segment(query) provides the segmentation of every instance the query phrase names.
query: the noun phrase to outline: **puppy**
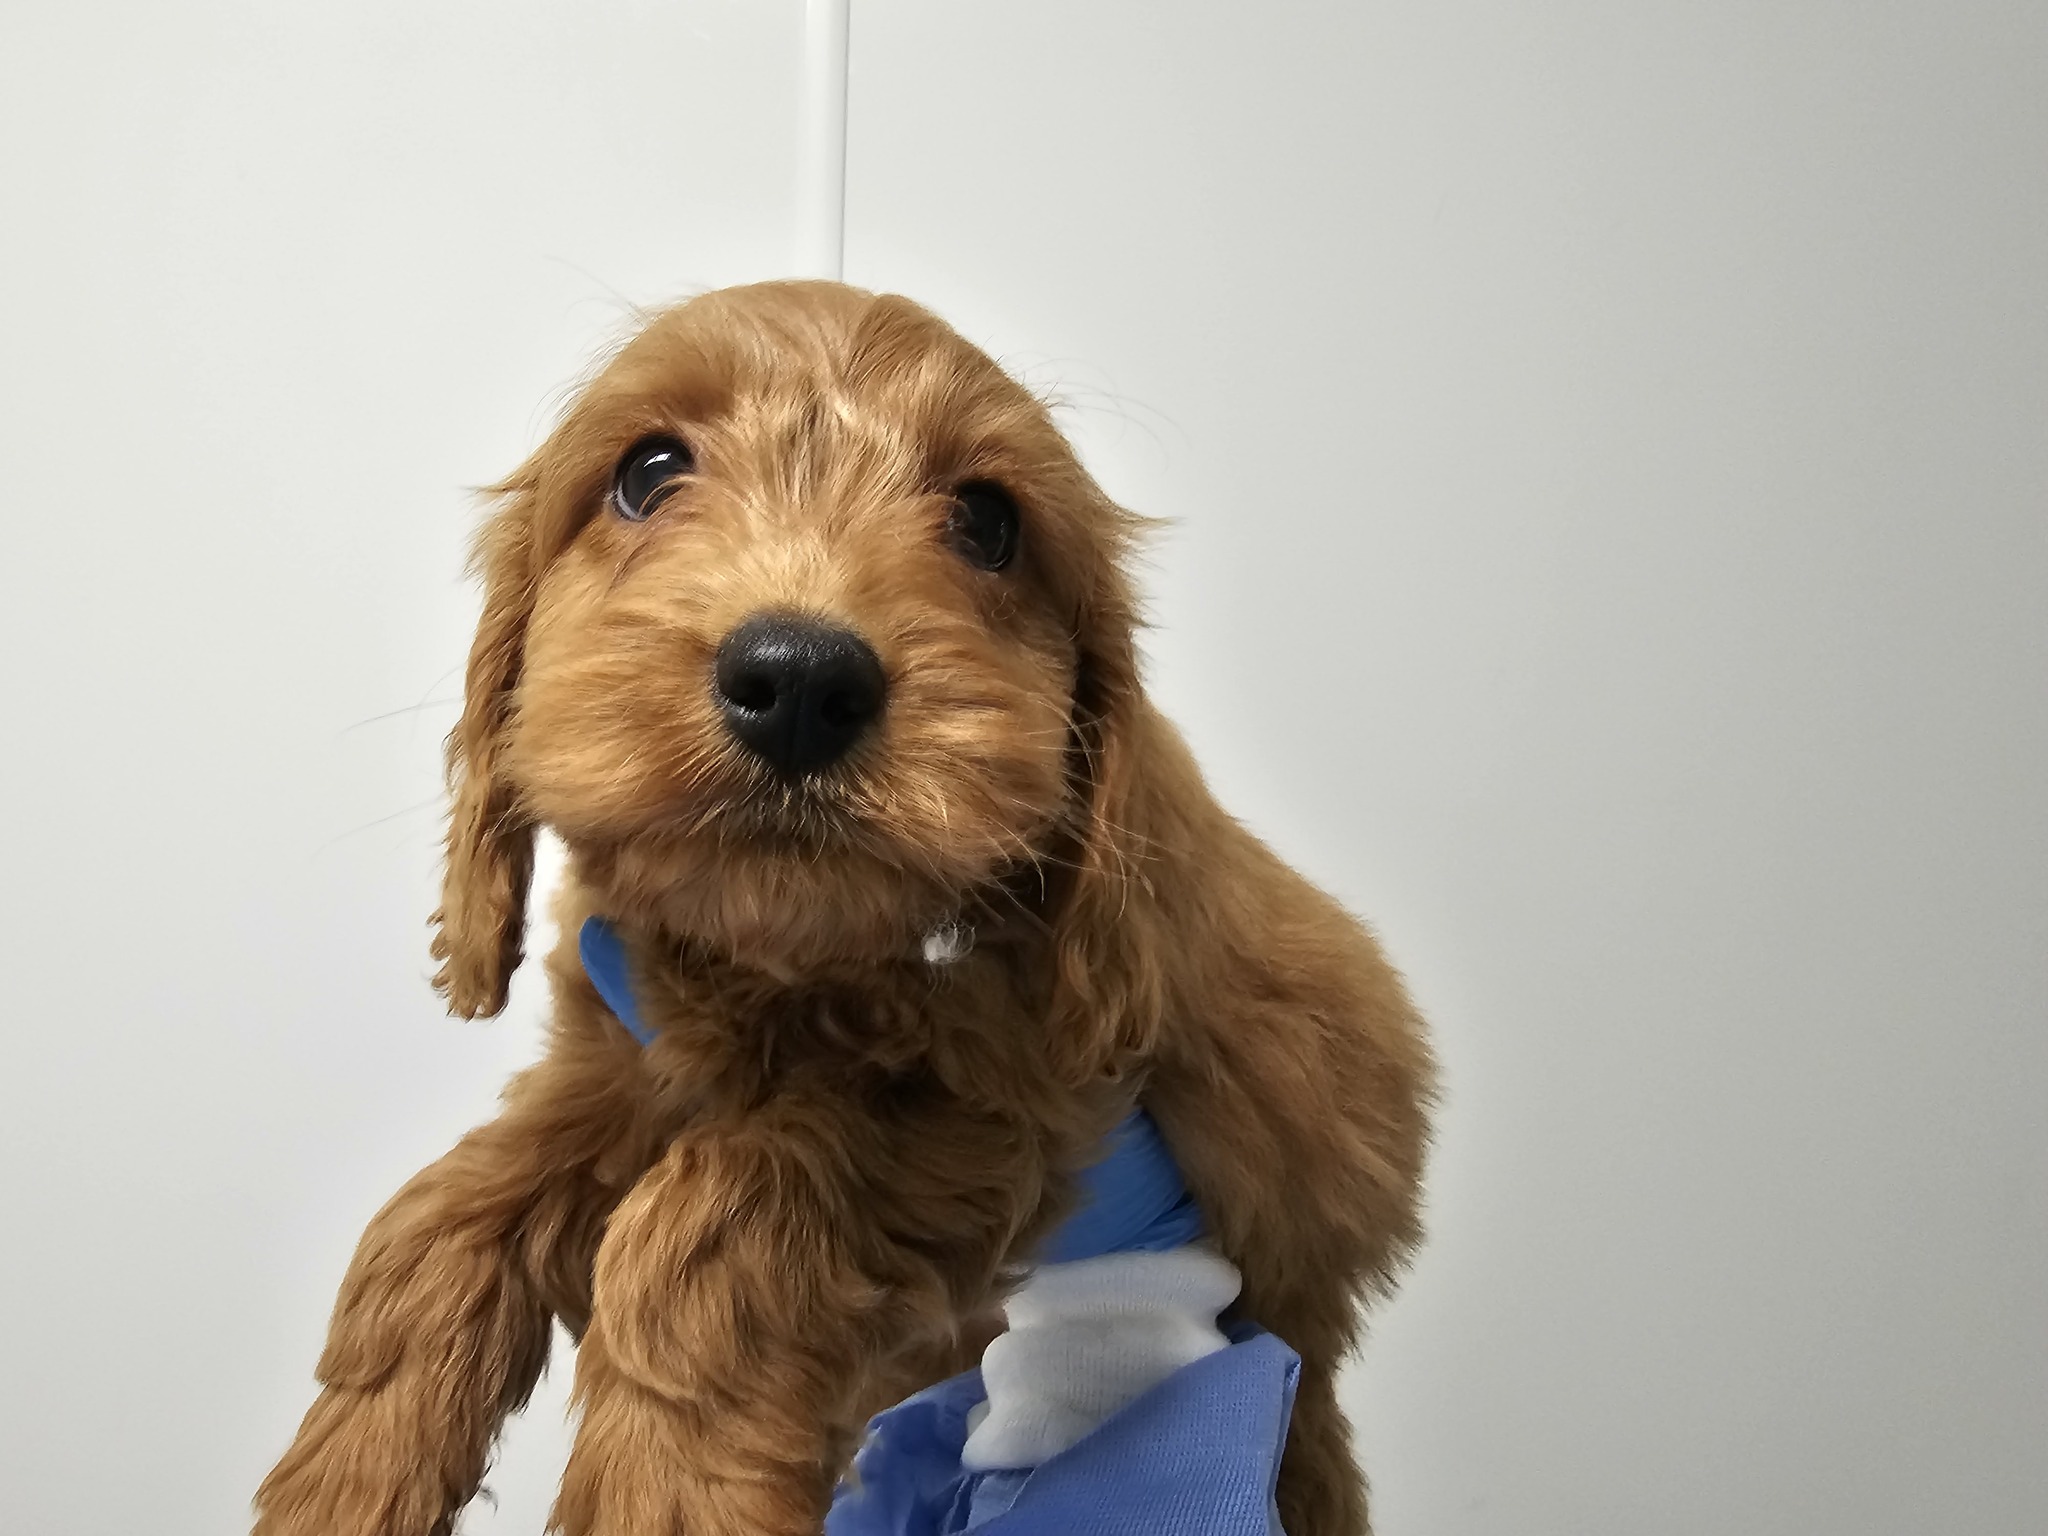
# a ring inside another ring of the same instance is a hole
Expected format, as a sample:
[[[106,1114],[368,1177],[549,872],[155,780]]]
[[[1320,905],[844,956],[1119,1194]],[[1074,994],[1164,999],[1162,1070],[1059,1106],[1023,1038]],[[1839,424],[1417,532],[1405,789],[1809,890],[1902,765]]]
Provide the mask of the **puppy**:
[[[1142,524],[1096,488],[1035,398],[934,317],[906,300],[815,282],[717,291],[654,318],[585,388],[542,448],[501,487],[476,551],[485,600],[449,752],[452,801],[435,982],[461,1016],[497,1013],[520,957],[536,828],[551,827],[567,849],[546,1056],[510,1084],[502,1112],[406,1185],[370,1224],[340,1290],[311,1411],[257,1498],[260,1536],[422,1536],[446,1532],[481,1480],[495,1432],[542,1371],[554,1317],[576,1335],[579,1424],[552,1523],[569,1536],[792,1536],[815,1533],[866,1416],[953,1368],[1054,1222],[1104,1133],[1140,1101],[1164,1131],[1220,1251],[1243,1273],[1240,1312],[1292,1344],[1304,1361],[1277,1498],[1289,1536],[1358,1536],[1366,1500],[1334,1389],[1365,1299],[1384,1290],[1414,1242],[1433,1065],[1417,1015],[1368,932],[1226,814],[1141,688],[1127,560]],[[643,1051],[601,1001],[577,960],[577,931],[596,914],[623,938],[650,1046]]]

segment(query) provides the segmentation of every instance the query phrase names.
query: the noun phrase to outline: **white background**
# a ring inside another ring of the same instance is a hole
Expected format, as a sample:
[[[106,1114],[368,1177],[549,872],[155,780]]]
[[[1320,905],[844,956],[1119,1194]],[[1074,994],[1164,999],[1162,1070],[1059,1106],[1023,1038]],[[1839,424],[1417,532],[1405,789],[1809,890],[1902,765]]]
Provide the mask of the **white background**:
[[[2032,1533],[2048,1525],[2048,178],[2048,14],[2033,4],[1011,4],[854,0],[847,275],[922,298],[1071,406],[1068,424],[1114,493],[1177,524],[1154,552],[1154,680],[1233,808],[1380,927],[1436,1023],[1448,1073],[1427,1249],[1350,1385],[1383,1533]],[[0,712],[7,837],[0,1177],[8,1347],[0,1378],[0,1488],[9,1536],[230,1531],[305,1404],[326,1309],[358,1230],[393,1187],[477,1118],[535,1042],[532,988],[494,1025],[448,1022],[425,985],[438,763],[473,601],[459,574],[471,487],[509,470],[631,303],[790,270],[798,234],[799,4],[179,4],[0,12]],[[537,1532],[563,1452],[564,1353],[464,1530]]]

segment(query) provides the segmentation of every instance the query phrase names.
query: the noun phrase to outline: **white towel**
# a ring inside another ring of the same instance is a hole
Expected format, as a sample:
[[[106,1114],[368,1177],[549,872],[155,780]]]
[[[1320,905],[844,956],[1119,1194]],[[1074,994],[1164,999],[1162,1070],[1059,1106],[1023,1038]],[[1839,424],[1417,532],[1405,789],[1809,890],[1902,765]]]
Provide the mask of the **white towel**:
[[[961,1463],[967,1471],[1033,1467],[1088,1435],[1115,1412],[1184,1366],[1228,1346],[1216,1318],[1239,1292],[1241,1277],[1233,1265],[1198,1244],[1160,1253],[1121,1253],[1040,1267],[1007,1303],[1008,1331],[989,1344],[981,1366],[987,1400],[972,1417]]]

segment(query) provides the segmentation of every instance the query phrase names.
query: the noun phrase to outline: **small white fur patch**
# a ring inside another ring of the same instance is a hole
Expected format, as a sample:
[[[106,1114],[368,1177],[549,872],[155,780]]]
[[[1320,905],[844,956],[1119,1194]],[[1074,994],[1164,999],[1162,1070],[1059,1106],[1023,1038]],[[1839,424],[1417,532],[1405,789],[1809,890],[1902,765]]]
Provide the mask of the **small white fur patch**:
[[[974,946],[972,930],[957,922],[946,922],[924,935],[922,943],[922,956],[926,963],[933,966],[943,966],[955,963],[966,956]]]

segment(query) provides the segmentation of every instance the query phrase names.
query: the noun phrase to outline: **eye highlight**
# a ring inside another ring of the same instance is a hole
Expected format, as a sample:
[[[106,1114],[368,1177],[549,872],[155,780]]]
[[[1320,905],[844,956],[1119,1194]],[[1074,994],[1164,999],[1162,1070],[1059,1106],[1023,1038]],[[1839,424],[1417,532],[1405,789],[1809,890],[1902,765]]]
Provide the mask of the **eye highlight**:
[[[960,554],[972,564],[986,571],[1000,571],[1012,561],[1019,543],[1021,518],[1015,501],[1004,487],[992,481],[974,481],[961,485],[954,493],[953,506],[946,524],[946,536]]]
[[[635,522],[646,520],[678,487],[679,480],[694,471],[694,457],[688,445],[674,435],[658,434],[641,439],[621,458],[614,472],[611,494],[612,509],[623,520]]]

